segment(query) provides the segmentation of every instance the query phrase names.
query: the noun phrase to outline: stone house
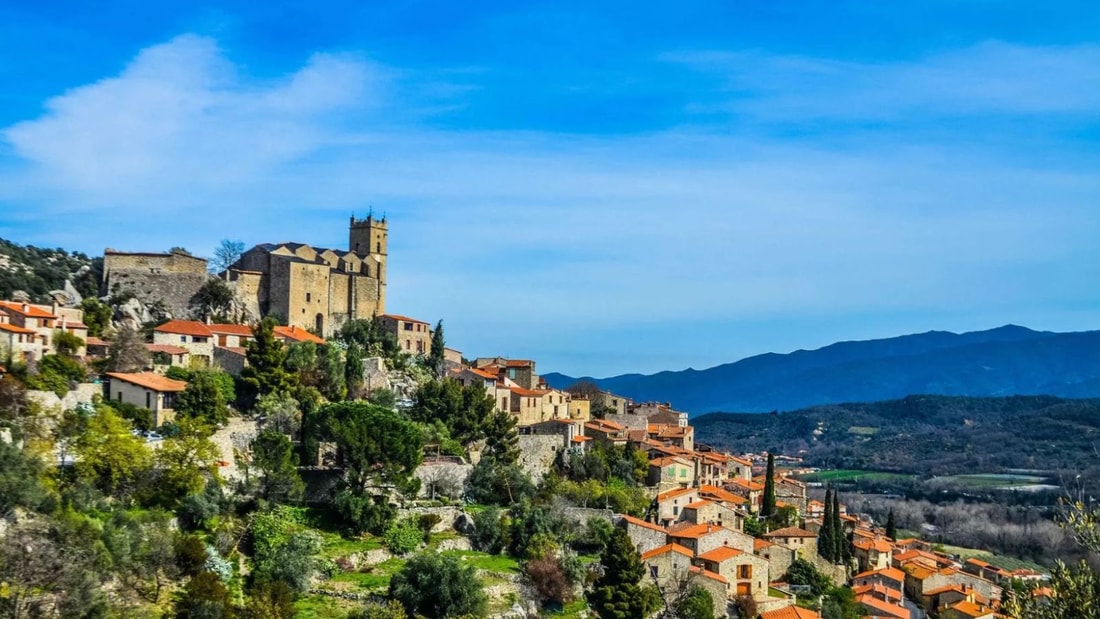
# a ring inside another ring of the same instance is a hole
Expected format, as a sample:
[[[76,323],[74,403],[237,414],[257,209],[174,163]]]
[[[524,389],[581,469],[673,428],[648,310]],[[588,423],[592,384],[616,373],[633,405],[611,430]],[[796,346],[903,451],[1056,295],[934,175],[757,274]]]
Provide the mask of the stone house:
[[[401,350],[410,354],[426,356],[430,354],[432,335],[430,323],[405,316],[394,314],[384,314],[379,316],[378,320],[383,331],[395,337]]]
[[[165,344],[152,344],[146,343],[145,348],[151,353],[153,366],[158,370],[165,369],[170,366],[188,367],[190,360],[190,352],[185,348],[177,346]]]
[[[596,441],[611,445],[623,445],[627,443],[626,428],[619,424],[610,421],[598,419],[594,419],[585,423],[585,434],[593,437]]]
[[[720,547],[732,547],[747,553],[752,554],[754,545],[753,538],[745,534],[715,525],[706,524],[680,526],[669,528],[669,539],[674,542],[690,549],[698,556]]]
[[[210,365],[213,359],[214,341],[214,336],[206,324],[198,321],[184,320],[172,320],[154,328],[153,333],[153,344],[168,345],[186,349],[190,354],[191,359],[196,365],[205,366]]]
[[[41,339],[36,331],[5,322],[0,318],[0,358],[6,357],[10,353],[14,361],[24,363],[39,359],[44,355]]]
[[[690,551],[676,544],[666,544],[666,545],[642,554],[642,561],[646,566],[648,572],[646,581],[655,581],[666,597],[674,597],[687,586],[698,586],[709,593],[716,609],[723,609],[728,605],[727,592],[729,585],[728,581],[720,575],[693,565]]]
[[[853,577],[853,586],[865,586],[874,584],[900,591],[904,589],[905,585],[905,574],[902,570],[891,567],[880,569],[860,573]]]
[[[696,524],[711,524],[737,531],[743,531],[745,514],[733,507],[722,502],[701,498],[700,500],[685,506],[681,513],[681,521]],[[704,496],[702,491],[699,496]]]
[[[886,601],[868,594],[865,594],[857,597],[856,601],[862,608],[867,616],[883,619],[910,619],[911,615],[910,611],[901,601],[893,602]]]
[[[696,559],[696,564],[727,579],[730,584],[729,595],[733,597],[748,595],[756,599],[768,597],[769,566],[767,561],[748,552],[727,546],[722,546],[699,555]]]
[[[25,330],[21,332],[15,329],[4,329],[8,333],[13,334],[10,350],[20,352],[24,355],[37,353],[37,359],[43,355],[57,352],[54,336],[55,331],[63,331],[79,337],[83,343],[87,338],[87,328],[82,322],[82,311],[74,308],[62,308],[56,305],[49,306],[12,301],[0,301],[0,323],[6,324]],[[41,351],[37,351],[29,340],[31,335],[25,331],[32,331]],[[81,345],[75,352],[76,356],[84,356],[85,346]]]
[[[108,372],[109,381],[106,386],[107,399],[111,401],[119,401],[148,409],[153,412],[153,426],[157,427],[175,418],[175,408],[177,395],[186,389],[187,382],[174,380],[151,372],[130,373]]]
[[[821,619],[821,615],[815,611],[792,605],[781,608],[767,611],[760,614],[760,619]]]
[[[679,488],[660,493],[656,498],[657,508],[657,521],[666,525],[678,521],[684,507],[699,500],[698,489],[692,488]]]
[[[498,380],[506,380],[523,388],[533,390],[540,389],[542,381],[535,371],[536,365],[533,360],[507,359],[500,357],[493,357],[489,358],[477,358],[474,363],[474,367],[497,375]]]
[[[668,446],[672,446],[687,451],[694,451],[694,428],[691,426],[686,426],[659,424],[648,424],[647,429],[647,437]]]
[[[796,552],[784,546],[781,546],[762,539],[755,539],[753,543],[753,553],[757,556],[762,558],[769,563],[769,574],[781,575],[786,573],[796,557],[798,556]]]
[[[796,527],[787,527],[772,531],[764,534],[764,538],[773,543],[787,548],[799,554],[804,557],[811,557],[816,555],[817,551],[817,535],[803,529]]]
[[[235,348],[245,348],[253,338],[252,328],[246,325],[232,324],[208,324],[207,328],[211,333],[216,347]]]
[[[647,478],[647,486],[657,486],[663,491],[677,487],[686,488],[694,484],[694,467],[692,462],[686,458],[678,456],[666,456],[649,461],[649,468]]]
[[[663,527],[637,518],[626,515],[620,515],[616,525],[624,528],[639,553],[644,553],[663,546],[667,544],[668,531]]]
[[[883,569],[891,566],[893,546],[889,541],[880,538],[872,539],[857,539],[852,542],[853,554],[857,561],[860,571],[866,571]]]
[[[754,514],[758,513],[762,505],[764,485],[751,480],[746,480],[740,477],[736,477],[723,485],[723,489],[740,496],[746,500],[746,507],[750,513]]]
[[[330,336],[351,320],[370,319],[385,313],[388,226],[385,219],[378,220],[370,216],[363,220],[351,218],[349,226],[349,244],[347,250],[317,248],[301,243],[269,243],[258,245],[243,253],[238,261],[224,275],[247,312],[254,316],[273,316],[282,323],[304,330],[312,330],[323,337]]]
[[[476,368],[461,367],[451,369],[448,375],[453,379],[459,382],[462,386],[467,387],[478,385],[482,386],[488,393],[492,393],[495,389],[497,381],[496,375]]]
[[[569,418],[586,422],[591,419],[591,410],[590,401],[586,398],[569,394],[568,401]]]
[[[131,294],[145,306],[163,305],[170,315],[178,317],[188,316],[192,310],[192,299],[209,280],[207,260],[178,251],[163,253],[132,253],[106,249],[103,258],[103,275],[100,291],[101,295]]]

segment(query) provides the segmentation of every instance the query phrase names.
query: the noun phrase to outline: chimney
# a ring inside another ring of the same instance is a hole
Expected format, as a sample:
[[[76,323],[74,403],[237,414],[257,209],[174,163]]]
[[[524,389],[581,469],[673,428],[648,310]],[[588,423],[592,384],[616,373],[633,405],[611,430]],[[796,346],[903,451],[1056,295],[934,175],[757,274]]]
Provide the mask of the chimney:
[[[24,301],[22,304],[22,310],[25,314],[29,311],[29,307],[28,303]]]

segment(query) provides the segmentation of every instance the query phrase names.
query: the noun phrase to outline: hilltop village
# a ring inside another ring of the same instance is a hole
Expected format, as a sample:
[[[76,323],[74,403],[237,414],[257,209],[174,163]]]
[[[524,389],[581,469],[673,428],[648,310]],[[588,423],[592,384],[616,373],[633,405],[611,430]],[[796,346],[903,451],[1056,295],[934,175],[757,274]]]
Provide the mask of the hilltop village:
[[[1039,604],[1051,595],[1041,574],[953,556],[848,509],[836,493],[799,481],[800,461],[780,454],[724,453],[698,440],[687,415],[666,402],[638,402],[582,383],[565,390],[552,388],[536,372],[536,360],[468,356],[445,345],[443,325],[386,311],[388,225],[370,217],[350,222],[348,249],[334,250],[297,243],[267,243],[242,252],[220,272],[186,252],[148,253],[104,252],[101,298],[76,300],[61,294],[48,306],[17,298],[0,302],[0,341],[5,379],[3,448],[41,459],[58,471],[51,491],[70,505],[76,490],[95,493],[103,514],[118,510],[205,510],[167,525],[171,558],[145,575],[114,573],[101,584],[108,603],[151,614],[170,608],[175,616],[228,616],[187,610],[200,603],[248,609],[279,598],[285,610],[262,616],[442,616],[757,617],[768,619],[835,617],[982,619],[998,617],[1013,594]],[[414,587],[416,574],[442,569],[431,556],[457,558],[456,574],[477,578],[469,607],[422,600],[430,580]],[[2,533],[54,517],[41,503],[13,500]],[[62,586],[31,582],[22,589],[25,599],[61,613],[67,592]],[[156,592],[133,596],[123,583],[156,576]],[[181,544],[199,544],[197,567],[181,570]],[[193,475],[167,495],[182,457]],[[317,557],[292,575],[284,567],[290,556]],[[133,529],[135,548],[150,544],[144,524]],[[115,462],[101,447],[114,444],[131,462]]]

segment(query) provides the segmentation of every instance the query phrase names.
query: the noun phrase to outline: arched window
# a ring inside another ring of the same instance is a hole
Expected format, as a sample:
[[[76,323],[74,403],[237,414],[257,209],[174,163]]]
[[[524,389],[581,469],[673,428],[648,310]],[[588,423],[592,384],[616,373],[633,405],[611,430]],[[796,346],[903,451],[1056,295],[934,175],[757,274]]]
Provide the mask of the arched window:
[[[324,317],[322,313],[317,313],[315,319],[315,329],[318,334],[324,334],[323,326],[324,328]]]

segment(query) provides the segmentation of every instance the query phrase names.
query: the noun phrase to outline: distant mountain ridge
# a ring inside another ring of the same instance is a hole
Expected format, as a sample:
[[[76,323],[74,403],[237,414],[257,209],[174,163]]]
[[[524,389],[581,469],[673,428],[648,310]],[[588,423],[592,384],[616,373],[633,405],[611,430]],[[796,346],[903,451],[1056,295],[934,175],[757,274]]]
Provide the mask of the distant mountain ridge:
[[[867,402],[901,398],[913,394],[928,394],[985,397],[1017,395],[1047,395],[1076,398],[1100,397],[1100,331],[1061,333],[1033,330],[1012,324],[993,329],[959,334],[937,331],[876,340],[839,342],[816,350],[801,350],[786,354],[766,353],[703,370],[666,371],[650,375],[630,374],[601,379],[577,378],[555,373],[544,375],[549,384],[562,389],[579,380],[590,380],[606,390],[638,400],[671,401],[675,408],[697,414],[717,411],[736,412],[766,412],[848,402]]]

